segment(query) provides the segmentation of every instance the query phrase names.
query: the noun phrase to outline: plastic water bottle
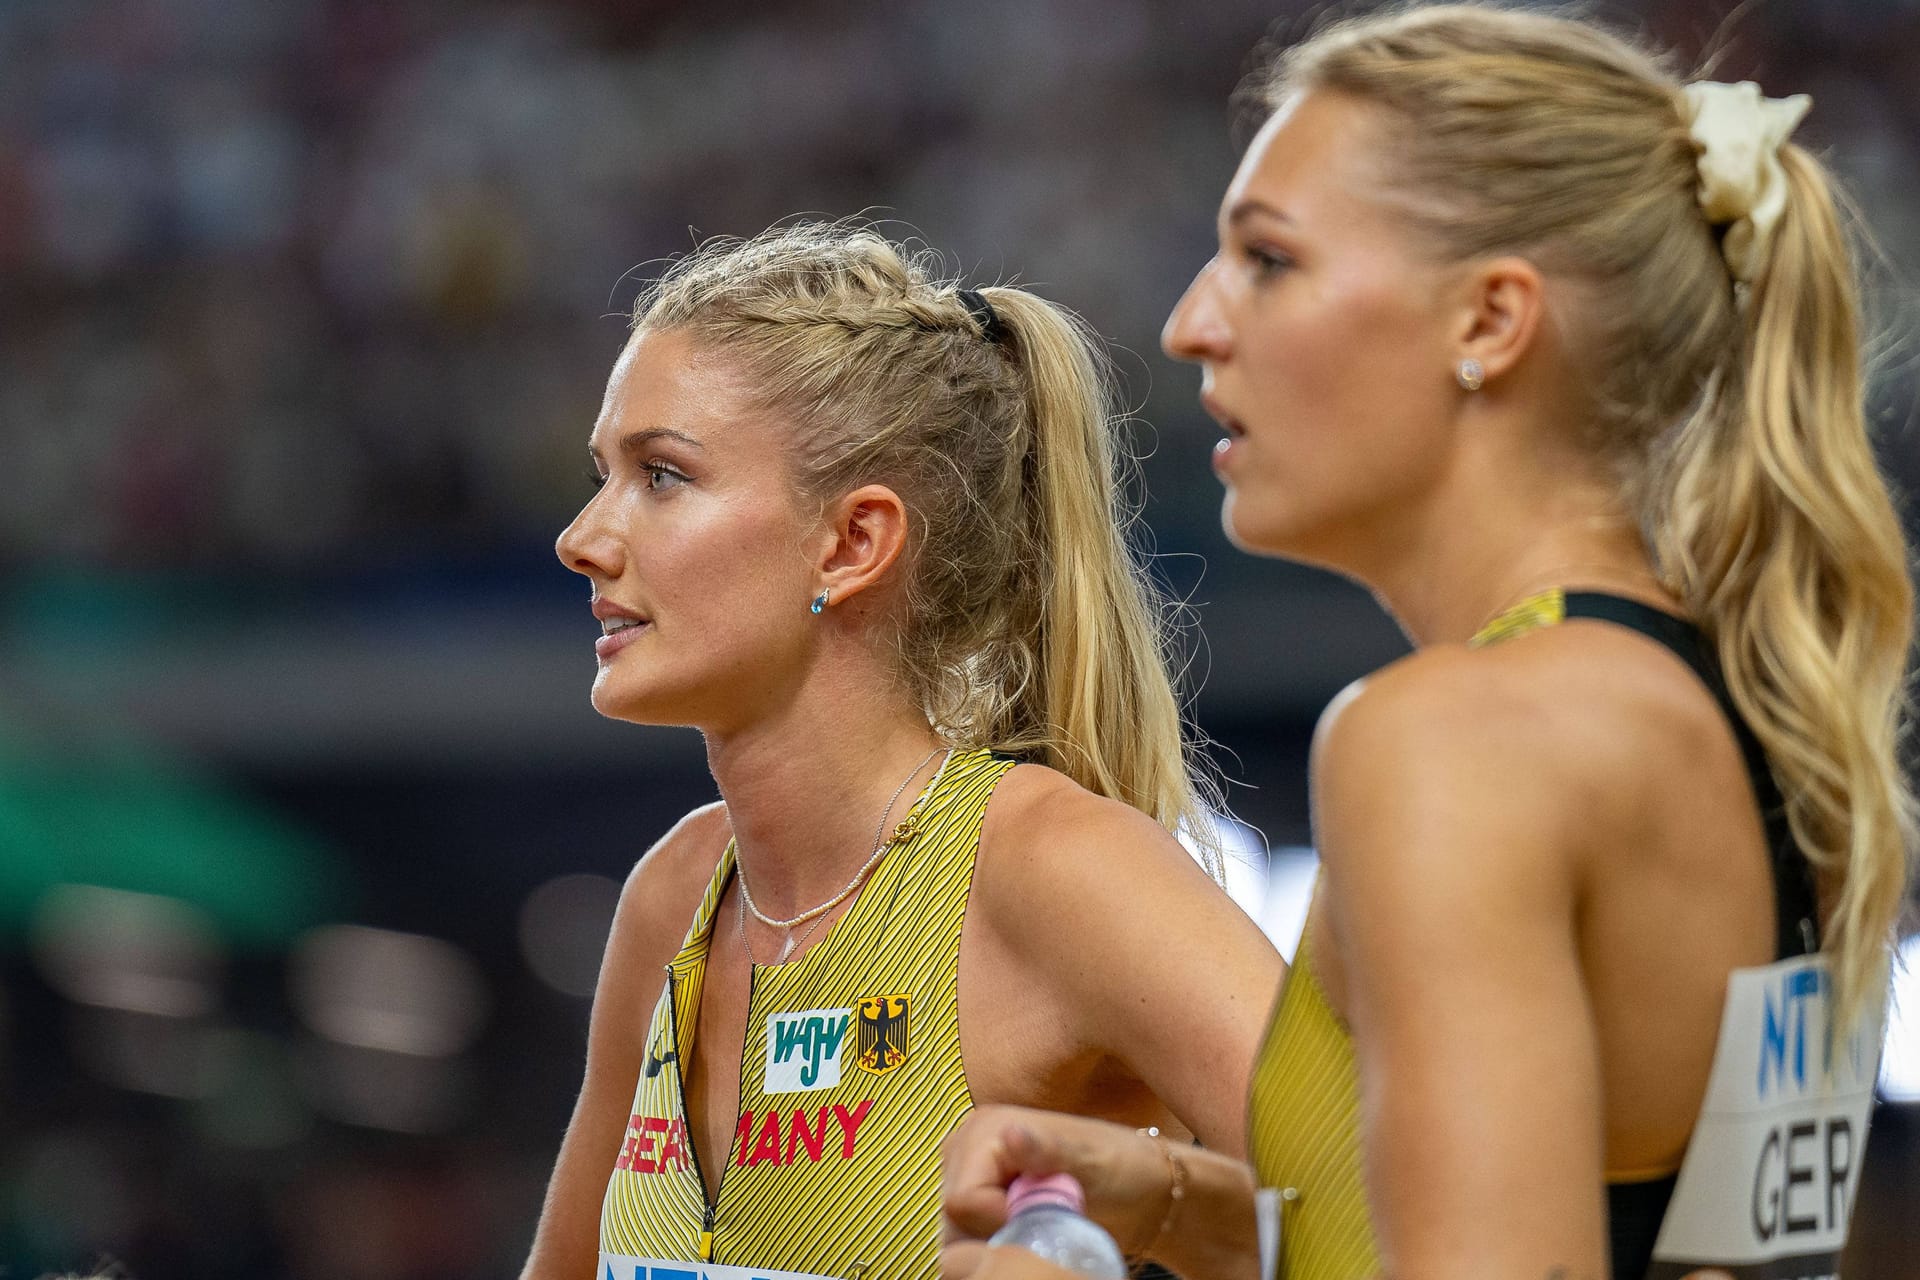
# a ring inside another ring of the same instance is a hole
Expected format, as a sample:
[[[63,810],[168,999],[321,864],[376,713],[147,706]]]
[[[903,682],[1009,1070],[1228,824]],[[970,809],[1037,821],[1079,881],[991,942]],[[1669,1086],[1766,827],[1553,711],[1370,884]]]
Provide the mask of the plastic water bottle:
[[[1103,1228],[1084,1216],[1084,1191],[1072,1175],[1061,1173],[1044,1177],[1016,1176],[1008,1189],[1009,1221],[989,1240],[992,1245],[1017,1245],[1062,1268],[1100,1280],[1125,1280],[1128,1274],[1124,1258],[1114,1239]]]

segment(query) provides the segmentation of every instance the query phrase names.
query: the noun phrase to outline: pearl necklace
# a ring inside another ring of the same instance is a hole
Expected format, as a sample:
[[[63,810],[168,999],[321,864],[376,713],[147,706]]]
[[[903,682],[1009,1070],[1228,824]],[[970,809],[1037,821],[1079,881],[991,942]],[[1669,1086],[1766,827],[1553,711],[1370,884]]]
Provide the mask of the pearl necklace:
[[[749,911],[757,921],[770,928],[786,930],[789,934],[779,958],[783,962],[795,949],[797,944],[791,936],[792,927],[815,920],[800,941],[811,937],[819,919],[851,895],[891,849],[910,840],[919,832],[911,810],[890,836],[883,838],[886,822],[899,798],[913,778],[941,749],[937,746],[917,763],[890,797],[876,826],[873,853],[840,891],[823,903],[788,919],[772,918],[761,911],[752,898],[743,863],[739,860],[736,840],[736,872],[740,886],[740,922],[742,941],[751,965],[758,965],[745,926],[745,915]],[[950,747],[923,794],[930,793],[939,780],[953,753]]]

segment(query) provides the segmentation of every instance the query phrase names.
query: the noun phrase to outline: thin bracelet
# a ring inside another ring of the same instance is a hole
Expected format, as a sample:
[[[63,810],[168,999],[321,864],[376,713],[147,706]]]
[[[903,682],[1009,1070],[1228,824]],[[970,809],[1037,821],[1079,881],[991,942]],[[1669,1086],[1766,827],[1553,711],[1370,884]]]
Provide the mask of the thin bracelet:
[[[1153,1249],[1164,1239],[1171,1228],[1178,1209],[1186,1194],[1187,1172],[1172,1143],[1159,1138],[1157,1128],[1148,1128],[1137,1131],[1159,1149],[1167,1163],[1169,1178],[1167,1206],[1157,1229],[1144,1245],[1132,1251],[1132,1256],[1143,1259],[1151,1257]]]

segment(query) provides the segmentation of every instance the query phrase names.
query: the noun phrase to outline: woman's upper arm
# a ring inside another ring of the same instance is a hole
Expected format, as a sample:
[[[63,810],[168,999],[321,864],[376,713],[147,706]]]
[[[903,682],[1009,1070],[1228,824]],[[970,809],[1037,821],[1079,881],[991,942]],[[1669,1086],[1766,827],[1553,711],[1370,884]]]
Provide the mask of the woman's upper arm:
[[[624,886],[605,949],[590,1014],[586,1063],[582,1086],[557,1158],[523,1280],[561,1280],[591,1273],[597,1253],[601,1202],[625,1132],[627,1114],[643,1063],[648,1025],[665,980],[665,968],[678,950],[715,860],[728,838],[724,810],[717,804],[690,813],[637,863]]]
[[[1576,933],[1581,814],[1564,742],[1556,742],[1550,714],[1457,670],[1439,673],[1444,683],[1402,680],[1356,697],[1332,715],[1316,746],[1316,815],[1327,905],[1345,1006],[1360,1070],[1362,1134],[1369,1197],[1383,1260],[1390,1276],[1544,1278],[1560,1267],[1572,1278],[1606,1275],[1602,1107],[1597,1047]]]
[[[993,930],[1076,1029],[1081,1041],[1122,1062],[1209,1147],[1232,1155],[1244,1155],[1246,1099],[1251,1068],[1285,965],[1256,925],[1159,824],[1130,808],[1062,785],[1026,810],[1011,847],[1000,850],[980,899],[993,915]]]

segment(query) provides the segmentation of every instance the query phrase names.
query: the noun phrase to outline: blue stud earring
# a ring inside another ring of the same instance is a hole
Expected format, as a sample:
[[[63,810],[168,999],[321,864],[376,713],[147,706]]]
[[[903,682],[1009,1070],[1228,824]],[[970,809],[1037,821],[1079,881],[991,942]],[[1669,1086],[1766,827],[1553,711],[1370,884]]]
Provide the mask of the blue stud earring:
[[[823,589],[819,595],[812,600],[810,607],[810,612],[815,615],[823,613],[829,602],[829,594],[828,590]]]

